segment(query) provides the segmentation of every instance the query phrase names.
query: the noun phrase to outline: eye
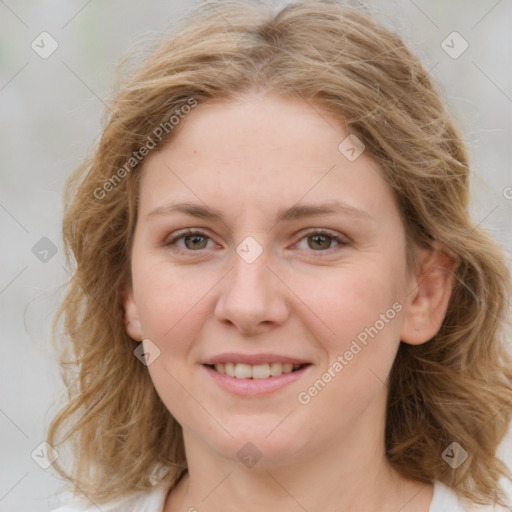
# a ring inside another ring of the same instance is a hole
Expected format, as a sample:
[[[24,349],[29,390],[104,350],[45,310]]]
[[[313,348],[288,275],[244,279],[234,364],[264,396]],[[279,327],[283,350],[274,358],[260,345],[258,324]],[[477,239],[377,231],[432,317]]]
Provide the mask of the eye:
[[[339,247],[348,246],[350,242],[348,239],[338,234],[332,233],[322,229],[317,229],[303,235],[297,244],[298,248],[304,250],[312,250],[316,252],[328,252]],[[169,237],[164,241],[163,245],[184,252],[197,252],[213,247],[214,242],[207,234],[201,231],[190,229],[179,232]]]
[[[206,234],[200,231],[188,230],[184,232],[179,233],[165,240],[164,245],[167,246],[174,246],[178,249],[184,251],[193,251],[191,252],[202,250],[208,248],[208,242],[213,242]]]
[[[339,235],[328,232],[324,230],[314,230],[301,238],[298,245],[301,249],[310,249],[319,252],[326,252],[331,249],[341,246],[345,246],[349,245],[349,241],[345,238]],[[300,246],[304,241],[306,246]]]

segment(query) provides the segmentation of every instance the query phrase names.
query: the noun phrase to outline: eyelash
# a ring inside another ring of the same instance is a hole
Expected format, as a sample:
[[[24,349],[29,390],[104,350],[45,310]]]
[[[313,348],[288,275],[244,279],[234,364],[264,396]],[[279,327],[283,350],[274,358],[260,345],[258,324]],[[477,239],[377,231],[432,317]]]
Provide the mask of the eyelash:
[[[317,235],[323,235],[335,241],[338,245],[325,250],[320,250],[316,251],[311,248],[310,252],[317,253],[321,258],[321,254],[329,253],[337,248],[345,247],[350,245],[349,239],[343,236],[334,234],[324,229],[314,229],[303,234],[297,243],[306,238]],[[171,239],[167,238],[163,244],[166,247],[171,247],[179,240],[189,236],[201,236],[210,240],[212,239],[205,233],[199,230],[187,229],[187,230],[179,232],[173,237]],[[175,246],[172,249],[184,253],[200,253],[207,249],[200,249],[196,251],[187,249],[183,249]]]

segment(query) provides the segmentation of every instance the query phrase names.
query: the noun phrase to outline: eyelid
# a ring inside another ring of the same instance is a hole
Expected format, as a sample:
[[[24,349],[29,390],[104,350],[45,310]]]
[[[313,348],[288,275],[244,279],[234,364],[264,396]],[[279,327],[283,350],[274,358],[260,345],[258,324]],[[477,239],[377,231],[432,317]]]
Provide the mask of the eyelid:
[[[342,233],[326,228],[306,228],[297,234],[297,238],[300,240],[306,236],[312,236],[316,234],[323,234],[331,237],[335,239],[338,238],[347,242],[347,243],[352,240],[346,235]]]
[[[305,238],[316,235],[324,235],[336,241],[337,245],[334,247],[327,249],[323,251],[316,251],[312,250],[308,251],[318,254],[329,254],[333,250],[340,247],[346,247],[352,243],[351,239],[347,236],[341,233],[325,228],[310,228],[300,232],[297,236],[297,240],[294,245],[296,245],[302,241]]]
[[[187,252],[201,252],[199,251],[195,251],[185,250],[175,246],[176,242],[181,239],[188,236],[202,236],[216,243],[213,239],[204,228],[186,228],[172,233],[165,237],[162,243],[163,246],[169,246],[173,245],[179,250]]]

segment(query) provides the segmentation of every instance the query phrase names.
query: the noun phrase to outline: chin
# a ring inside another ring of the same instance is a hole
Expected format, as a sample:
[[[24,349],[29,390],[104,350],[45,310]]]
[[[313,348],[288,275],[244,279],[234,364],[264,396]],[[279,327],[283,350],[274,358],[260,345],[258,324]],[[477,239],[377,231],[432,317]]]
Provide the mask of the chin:
[[[295,463],[300,454],[308,444],[306,439],[302,439],[300,433],[294,433],[284,429],[278,433],[279,427],[273,432],[278,422],[271,426],[265,423],[255,426],[253,419],[250,424],[237,432],[233,429],[229,431],[234,437],[224,436],[221,443],[219,438],[212,440],[214,449],[228,459],[237,461],[250,468],[255,466],[268,469]]]

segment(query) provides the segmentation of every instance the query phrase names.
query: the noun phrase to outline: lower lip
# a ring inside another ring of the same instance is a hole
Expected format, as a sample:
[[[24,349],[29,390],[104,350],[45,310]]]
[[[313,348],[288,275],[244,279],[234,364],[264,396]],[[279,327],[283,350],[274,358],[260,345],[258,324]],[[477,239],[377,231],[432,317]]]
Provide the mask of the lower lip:
[[[263,379],[244,379],[233,377],[220,373],[204,364],[203,367],[220,387],[227,391],[240,396],[252,396],[269,394],[275,392],[296,381],[301,378],[304,374],[308,372],[312,365],[308,365],[296,371],[289,373]]]

